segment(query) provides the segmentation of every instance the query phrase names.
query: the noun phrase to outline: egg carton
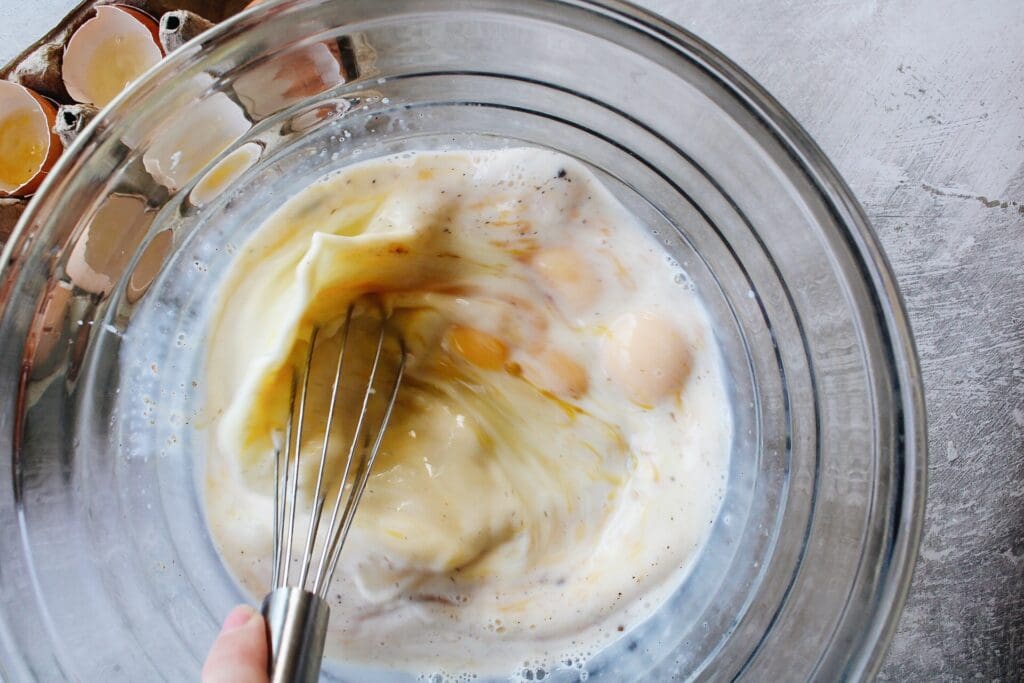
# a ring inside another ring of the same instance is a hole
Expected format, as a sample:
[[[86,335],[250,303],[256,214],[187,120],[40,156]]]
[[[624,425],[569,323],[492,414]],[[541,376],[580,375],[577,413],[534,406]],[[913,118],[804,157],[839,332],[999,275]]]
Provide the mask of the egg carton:
[[[241,11],[251,0],[84,0],[45,35],[0,69],[0,78],[20,84],[51,100],[58,105],[73,105],[74,101],[68,93],[61,77],[65,45],[75,31],[93,16],[95,7],[105,5],[117,5],[135,8],[158,20],[164,13],[185,10],[214,24]],[[8,239],[15,225],[31,198],[0,198],[0,249]],[[78,129],[64,131],[62,137],[69,140]]]

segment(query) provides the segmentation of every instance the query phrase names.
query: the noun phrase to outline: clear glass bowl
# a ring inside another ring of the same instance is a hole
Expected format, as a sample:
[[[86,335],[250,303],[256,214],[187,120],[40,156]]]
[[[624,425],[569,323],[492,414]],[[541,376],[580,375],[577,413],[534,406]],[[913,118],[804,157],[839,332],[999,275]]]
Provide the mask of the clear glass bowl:
[[[0,455],[12,462],[12,478],[0,488],[0,670],[6,680],[194,680],[222,616],[244,596],[223,567],[206,532],[196,481],[202,466],[202,343],[210,297],[236,246],[283,200],[324,173],[360,159],[408,149],[536,145],[555,149],[587,162],[684,265],[714,318],[733,396],[735,431],[727,497],[693,572],[658,614],[585,665],[547,673],[547,680],[832,680],[869,678],[880,665],[906,595],[920,534],[924,503],[925,427],[920,379],[911,337],[895,282],[863,213],[834,169],[788,114],[733,63],[684,30],[623,3],[562,0],[288,1],[237,16],[171,56],[116,101],[65,155],[32,204],[4,253],[0,285],[0,373]],[[324,675],[330,680],[367,680],[369,673],[332,663]]]

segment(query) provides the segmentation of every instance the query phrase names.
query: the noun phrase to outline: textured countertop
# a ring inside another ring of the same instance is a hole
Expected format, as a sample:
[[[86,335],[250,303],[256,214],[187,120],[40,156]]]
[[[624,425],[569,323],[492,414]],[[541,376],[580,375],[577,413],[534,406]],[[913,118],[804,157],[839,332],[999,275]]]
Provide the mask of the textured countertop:
[[[880,679],[885,680],[1020,680],[1024,675],[1024,37],[1024,2],[1013,0],[840,0],[649,0],[643,3],[703,37],[745,68],[789,109],[831,158],[866,209],[887,252],[906,299],[921,358],[928,407],[930,460],[925,535],[909,601]],[[78,0],[0,0],[0,64],[7,61],[51,26]]]

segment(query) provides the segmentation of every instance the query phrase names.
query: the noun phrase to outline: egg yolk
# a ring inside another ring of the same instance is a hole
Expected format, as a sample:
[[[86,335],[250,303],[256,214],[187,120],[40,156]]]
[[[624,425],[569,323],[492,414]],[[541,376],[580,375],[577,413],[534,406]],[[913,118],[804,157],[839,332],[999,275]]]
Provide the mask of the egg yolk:
[[[633,402],[644,405],[653,405],[681,390],[690,373],[692,361],[686,340],[680,331],[669,321],[653,313],[626,313],[615,320],[603,348],[603,363],[605,371],[609,378],[620,387]]]
[[[601,291],[601,280],[593,268],[585,258],[569,247],[554,247],[539,252],[532,258],[532,265],[548,288],[554,292],[557,303],[565,307],[570,313],[580,313],[585,311],[595,303]]]
[[[508,350],[505,344],[498,338],[485,332],[472,328],[460,325],[454,325],[448,332],[447,339],[449,350],[453,351],[474,365],[485,370],[499,370],[503,368],[508,355]]]
[[[8,188],[12,191],[29,182],[41,167],[47,152],[45,137],[40,134],[37,117],[29,110],[14,111],[0,119],[0,189]]]

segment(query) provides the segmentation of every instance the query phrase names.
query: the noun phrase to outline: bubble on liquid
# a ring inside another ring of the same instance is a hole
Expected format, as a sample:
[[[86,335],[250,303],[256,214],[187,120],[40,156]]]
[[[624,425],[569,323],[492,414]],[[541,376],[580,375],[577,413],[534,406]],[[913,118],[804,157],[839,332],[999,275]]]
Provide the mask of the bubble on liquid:
[[[689,286],[691,282],[688,276],[684,272],[680,271],[673,276],[673,280],[675,284],[683,286]]]

